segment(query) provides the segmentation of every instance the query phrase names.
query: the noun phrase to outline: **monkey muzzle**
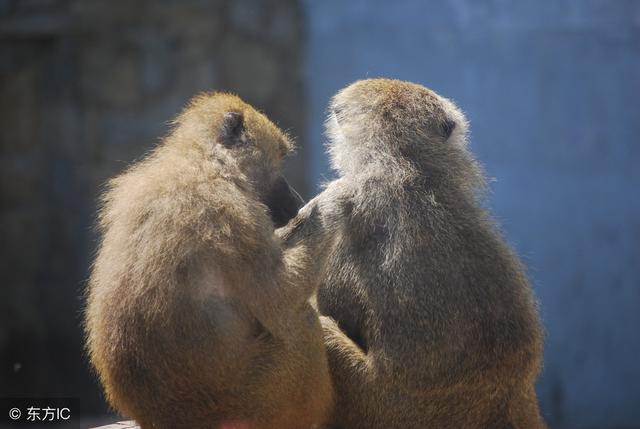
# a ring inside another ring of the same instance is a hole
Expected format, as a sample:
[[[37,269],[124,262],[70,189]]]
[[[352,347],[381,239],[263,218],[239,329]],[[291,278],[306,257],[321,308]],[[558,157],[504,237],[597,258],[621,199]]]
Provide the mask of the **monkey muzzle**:
[[[298,193],[291,187],[283,176],[280,176],[274,184],[268,196],[266,204],[270,211],[272,219],[276,228],[284,226],[297,214],[299,209],[304,205],[304,201]]]

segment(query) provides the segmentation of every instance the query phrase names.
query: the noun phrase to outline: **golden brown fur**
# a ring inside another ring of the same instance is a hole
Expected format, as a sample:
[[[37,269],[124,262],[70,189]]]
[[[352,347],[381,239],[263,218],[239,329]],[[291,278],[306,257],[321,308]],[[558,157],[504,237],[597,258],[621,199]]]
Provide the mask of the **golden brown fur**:
[[[480,201],[484,182],[480,169],[466,148],[466,120],[454,104],[422,86],[394,80],[376,79],[357,82],[337,94],[332,101],[328,124],[329,150],[339,177],[301,211],[295,222],[301,224],[309,213],[319,213],[320,223],[314,222],[330,237],[332,248],[318,297],[326,345],[337,397],[335,423],[341,429],[474,428],[544,428],[544,423],[539,413],[534,385],[541,364],[542,336],[534,299],[518,259],[507,246]]]
[[[290,241],[285,251],[275,233],[267,206],[263,204],[280,176],[281,160],[292,147],[284,134],[265,117],[235,96],[220,93],[196,97],[177,119],[174,130],[150,155],[110,182],[98,220],[103,237],[89,282],[86,315],[87,344],[91,359],[114,409],[137,420],[145,428],[309,428],[324,421],[333,400],[319,319],[308,301],[318,283],[318,261],[322,261],[322,249],[316,249],[313,238],[306,235],[304,243]]]

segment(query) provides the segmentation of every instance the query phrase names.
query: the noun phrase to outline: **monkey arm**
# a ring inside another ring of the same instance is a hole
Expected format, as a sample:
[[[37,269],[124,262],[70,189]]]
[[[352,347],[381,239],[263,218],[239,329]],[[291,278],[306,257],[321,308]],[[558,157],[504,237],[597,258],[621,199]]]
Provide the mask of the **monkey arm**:
[[[319,285],[332,245],[338,223],[330,214],[334,212],[333,202],[339,200],[333,193],[326,190],[302,207],[296,217],[285,226],[276,230],[275,234],[279,241],[282,252],[282,269],[278,275],[279,283],[277,287],[278,292],[268,299],[280,310],[271,314],[284,314],[288,311],[294,310],[307,302]]]
[[[366,392],[367,387],[372,377],[372,368],[369,360],[365,352],[343,332],[332,318],[325,316],[319,316],[323,330],[324,341],[331,370],[333,379],[340,397],[347,390],[350,392],[355,389],[361,393]]]
[[[321,274],[324,261],[328,255],[335,235],[344,217],[342,211],[348,197],[342,188],[342,183],[340,179],[329,184],[325,190],[307,203],[287,225],[276,230],[276,235],[281,241],[285,254],[294,249],[311,257],[316,268],[309,267],[313,273],[311,278],[315,279],[317,274]]]
[[[342,331],[334,319],[326,316],[320,316],[320,320],[323,331],[323,338],[336,397],[335,414],[332,422],[342,428],[356,428],[387,427],[386,422],[377,419],[385,414],[382,410],[372,411],[372,407],[386,407],[389,403],[380,399],[384,397],[384,392],[388,387],[378,376],[370,355],[366,353]],[[404,427],[402,426],[388,426],[392,427]]]
[[[227,271],[230,284],[239,285],[235,290],[241,300],[250,312],[271,335],[282,340],[291,339],[294,331],[303,328],[299,324],[300,312],[309,310],[308,301],[318,286],[327,255],[326,235],[323,229],[319,211],[314,205],[306,205],[288,225],[276,231],[275,236],[271,221],[267,219],[247,201],[245,211],[247,220],[228,238],[230,251],[225,254],[217,254],[213,260],[219,262],[224,259],[224,266],[235,268]],[[242,201],[242,197],[234,196],[236,207]],[[231,238],[242,236],[241,240]],[[245,246],[238,251],[241,244]],[[266,226],[267,221],[272,227]]]
[[[369,366],[365,352],[342,331],[334,319],[327,316],[320,316],[321,325],[322,325],[325,344],[329,357],[330,362],[335,365],[336,369],[344,368],[350,371],[355,369],[359,372],[363,372],[367,371]]]
[[[340,178],[328,184],[326,189],[305,204],[298,212],[298,213],[287,225],[276,230],[276,234],[282,241],[285,248],[299,243],[310,236],[317,237],[321,235],[327,236],[334,233],[337,226],[344,217],[344,206],[348,204],[351,194],[347,186],[346,188],[344,179]]]
[[[281,240],[285,273],[285,279],[292,287],[297,289],[301,297],[306,301],[318,287],[320,278],[330,249],[330,237],[324,223],[315,198],[302,208],[296,217],[284,227],[276,230],[276,234]]]
[[[212,299],[234,297],[263,328],[276,338],[284,340],[290,338],[298,327],[301,313],[308,307],[306,303],[318,282],[310,270],[316,267],[315,254],[308,250],[314,242],[306,232],[292,248],[283,248],[281,241],[274,233],[273,223],[267,212],[248,196],[229,186],[225,190],[223,182],[220,188],[222,203],[217,204],[234,210],[201,210],[201,229],[194,231],[199,247],[190,249],[186,254],[184,266],[188,269],[191,282],[202,286],[197,292]],[[180,236],[187,236],[191,230],[186,230]],[[212,223],[206,219],[216,219]]]

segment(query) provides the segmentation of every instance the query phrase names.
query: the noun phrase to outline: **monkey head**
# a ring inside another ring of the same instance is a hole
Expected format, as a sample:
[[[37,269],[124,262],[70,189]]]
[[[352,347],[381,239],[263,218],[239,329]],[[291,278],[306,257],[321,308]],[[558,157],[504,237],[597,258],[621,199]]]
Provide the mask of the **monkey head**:
[[[430,157],[437,157],[441,151],[449,151],[445,146],[457,146],[463,150],[466,140],[467,122],[463,114],[453,103],[429,89],[417,84],[389,79],[368,79],[355,82],[337,93],[331,101],[326,127],[329,141],[328,147],[331,158],[332,167],[341,174],[356,174],[367,166],[377,162],[383,166],[392,167],[389,163],[400,159],[418,160]]]
[[[299,195],[287,182],[282,173],[282,163],[285,157],[293,151],[294,146],[287,136],[265,116],[234,95],[223,93],[214,93],[197,96],[177,119],[173,141],[191,146],[187,149],[205,153],[207,161],[218,163],[223,171],[238,175],[239,185],[248,186],[257,194],[257,198],[269,208],[275,227],[281,227],[296,215],[303,202]]]

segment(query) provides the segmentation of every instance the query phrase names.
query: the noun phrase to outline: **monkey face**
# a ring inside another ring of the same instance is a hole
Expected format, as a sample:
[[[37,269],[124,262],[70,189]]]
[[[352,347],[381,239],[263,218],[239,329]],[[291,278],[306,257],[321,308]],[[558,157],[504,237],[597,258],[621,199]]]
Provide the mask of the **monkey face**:
[[[265,203],[270,211],[272,219],[276,228],[285,226],[289,220],[296,216],[299,209],[304,205],[304,201],[296,191],[291,187],[283,176],[279,176],[276,180],[271,190],[268,194]]]

